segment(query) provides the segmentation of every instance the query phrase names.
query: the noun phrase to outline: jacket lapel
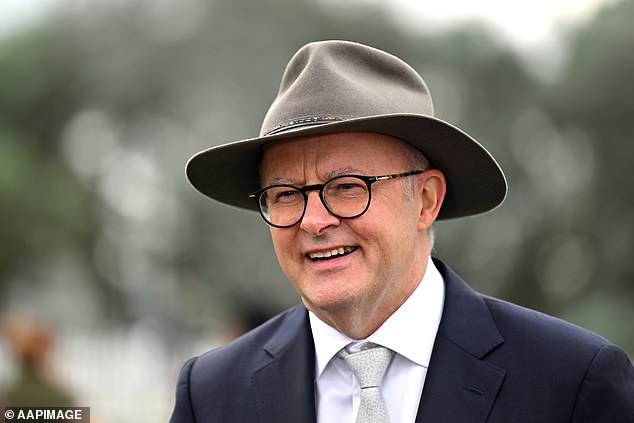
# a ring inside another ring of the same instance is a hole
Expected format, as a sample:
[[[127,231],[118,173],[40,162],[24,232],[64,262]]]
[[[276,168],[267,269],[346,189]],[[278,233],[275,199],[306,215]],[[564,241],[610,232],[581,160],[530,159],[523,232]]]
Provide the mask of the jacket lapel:
[[[454,273],[440,261],[434,260],[445,282],[445,302],[440,327],[436,338],[417,416],[416,423],[480,423],[485,422],[493,405],[505,375],[505,370],[483,360],[485,356],[504,342],[482,298],[472,290]]]
[[[434,260],[445,282],[445,301],[442,319],[436,339],[415,423],[482,423],[486,421],[505,376],[505,370],[483,360],[489,353],[503,342],[484,301],[442,262]],[[300,305],[287,314],[286,320],[272,336],[264,348],[269,358],[253,375],[258,413],[261,422],[279,421],[316,422],[314,402],[314,346],[305,308]]]
[[[257,370],[252,377],[256,392],[256,400],[260,422],[303,422],[312,423],[316,422],[314,400],[314,345],[307,318],[307,310],[302,306],[298,306],[287,315],[287,321],[279,327],[278,331],[271,336],[269,343],[263,347],[271,359]]]

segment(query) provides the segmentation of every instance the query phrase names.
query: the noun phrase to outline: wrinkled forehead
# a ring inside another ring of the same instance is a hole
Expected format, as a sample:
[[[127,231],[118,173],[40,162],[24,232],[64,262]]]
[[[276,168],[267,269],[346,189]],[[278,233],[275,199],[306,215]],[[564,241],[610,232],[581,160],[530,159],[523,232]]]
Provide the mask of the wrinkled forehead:
[[[363,132],[353,132],[349,133],[339,133],[292,138],[267,144],[258,155],[258,162],[261,181],[271,177],[273,173],[290,172],[299,167],[307,167],[323,172],[329,172],[335,170],[330,168],[346,168],[371,172],[390,167],[398,166],[405,160],[407,145],[402,141],[393,137],[375,133]]]

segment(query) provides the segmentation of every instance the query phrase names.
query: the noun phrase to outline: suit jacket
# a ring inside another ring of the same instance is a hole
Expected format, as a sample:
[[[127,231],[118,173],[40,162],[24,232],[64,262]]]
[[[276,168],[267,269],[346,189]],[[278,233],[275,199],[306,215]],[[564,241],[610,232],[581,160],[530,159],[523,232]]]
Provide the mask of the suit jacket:
[[[416,423],[634,423],[634,368],[624,352],[598,335],[553,317],[476,293],[443,263],[435,261],[446,286],[444,310],[435,343],[416,419]],[[315,423],[314,388],[314,346],[306,309],[298,305],[227,345],[188,361],[182,369],[177,386],[175,407],[170,422],[175,423],[233,422],[238,423]]]

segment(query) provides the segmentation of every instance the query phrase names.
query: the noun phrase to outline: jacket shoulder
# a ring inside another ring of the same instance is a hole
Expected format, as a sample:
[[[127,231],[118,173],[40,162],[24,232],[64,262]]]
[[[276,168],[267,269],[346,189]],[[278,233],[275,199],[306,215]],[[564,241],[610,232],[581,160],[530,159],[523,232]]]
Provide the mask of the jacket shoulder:
[[[292,338],[298,334],[301,328],[305,326],[306,312],[304,306],[298,305],[275,316],[266,322],[223,346],[207,352],[196,358],[192,370],[192,379],[213,380],[217,376],[226,377],[227,373],[234,373],[234,380],[236,370],[245,372],[250,375],[254,370],[266,364],[275,353],[289,343]]]
[[[544,348],[549,345],[561,350],[570,349],[577,352],[586,351],[593,355],[599,350],[610,343],[607,339],[591,331],[574,324],[553,316],[528,308],[499,299],[481,295],[487,305],[496,324],[506,342],[516,342],[527,343]]]
[[[491,362],[508,370],[504,393],[508,398],[513,398],[513,409],[515,413],[523,407],[535,417],[535,403],[523,403],[528,387],[540,387],[531,391],[530,397],[539,398],[540,413],[552,410],[573,422],[631,422],[634,417],[634,403],[630,400],[634,395],[634,369],[625,352],[598,334],[558,318],[497,299],[483,297],[504,339],[504,343],[488,357]],[[501,414],[507,414],[513,411],[500,406]],[[536,421],[545,421],[545,415]]]
[[[257,372],[271,363],[276,355],[281,354],[300,336],[306,332],[306,309],[300,305],[279,314],[263,324],[226,345],[193,358],[186,363],[181,372],[178,383],[175,406],[171,421],[181,423],[196,421],[257,421],[257,410],[253,400],[256,396],[255,389],[252,378]]]

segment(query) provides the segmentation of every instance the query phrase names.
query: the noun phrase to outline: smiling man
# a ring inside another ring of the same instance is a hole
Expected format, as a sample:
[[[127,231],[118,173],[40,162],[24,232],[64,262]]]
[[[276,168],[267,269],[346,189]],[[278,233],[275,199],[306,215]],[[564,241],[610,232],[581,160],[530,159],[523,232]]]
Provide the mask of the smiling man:
[[[430,257],[433,244],[432,222],[487,212],[502,203],[507,184],[501,169],[484,147],[460,130],[434,117],[431,98],[422,78],[402,60],[379,50],[348,41],[313,42],[299,50],[287,65],[277,97],[267,113],[259,137],[210,148],[195,155],[187,165],[187,177],[200,192],[226,204],[259,211],[269,228],[280,266],[300,296],[302,302],[226,346],[189,360],[181,372],[171,422],[395,422],[520,422],[626,423],[634,421],[634,369],[623,351],[597,335],[557,319],[474,292],[442,262]]]
[[[438,213],[445,188],[443,173],[437,170],[411,169],[401,140],[374,133],[347,133],[311,136],[275,143],[264,151],[261,169],[263,186],[272,187],[259,194],[261,201],[281,203],[279,212],[272,211],[268,218],[274,225],[277,214],[292,214],[292,219],[284,224],[287,228],[271,229],[271,237],[282,269],[299,293],[305,306],[321,320],[352,339],[365,339],[373,333],[400,307],[416,288],[425,272],[430,247],[427,232]],[[303,194],[298,190],[289,195],[289,187],[315,186],[314,191]],[[367,175],[388,177],[367,186]],[[292,186],[274,186],[282,181]],[[280,199],[270,197],[286,195]]]

